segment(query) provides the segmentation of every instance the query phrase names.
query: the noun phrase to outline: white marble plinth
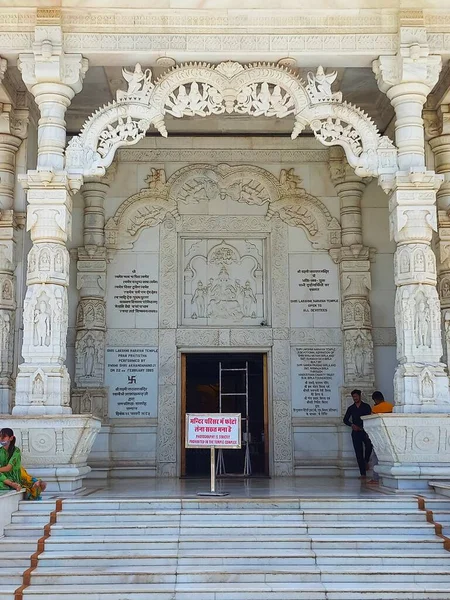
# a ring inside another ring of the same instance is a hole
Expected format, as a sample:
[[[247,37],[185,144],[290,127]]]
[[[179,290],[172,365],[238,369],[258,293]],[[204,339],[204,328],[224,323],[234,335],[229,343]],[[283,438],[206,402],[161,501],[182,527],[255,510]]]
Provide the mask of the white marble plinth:
[[[379,473],[383,485],[388,488],[400,491],[427,489],[429,480],[450,480],[450,446],[448,442],[450,435],[450,414],[382,414],[364,417],[364,426],[371,439],[378,457],[379,463],[374,469]]]
[[[24,466],[34,476],[40,477],[47,482],[48,491],[63,491],[67,493],[74,493],[82,490],[83,480],[90,471],[87,460],[93,444],[101,426],[101,421],[90,415],[56,415],[20,416],[2,415],[1,420],[4,425],[13,429],[16,436],[18,446],[22,452],[22,461]]]

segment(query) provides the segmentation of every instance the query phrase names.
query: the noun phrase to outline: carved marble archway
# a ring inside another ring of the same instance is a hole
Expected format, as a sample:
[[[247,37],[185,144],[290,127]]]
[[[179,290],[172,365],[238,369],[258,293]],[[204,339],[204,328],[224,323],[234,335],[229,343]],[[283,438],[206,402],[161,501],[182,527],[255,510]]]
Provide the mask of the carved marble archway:
[[[179,204],[187,205],[212,200],[218,196],[223,202],[228,198],[239,203],[264,207],[264,215],[266,220],[278,217],[288,225],[302,228],[314,249],[328,250],[341,247],[341,236],[340,225],[321,201],[308,193],[301,185],[301,179],[293,173],[293,169],[288,170],[282,169],[278,179],[266,169],[251,165],[231,166],[227,164],[212,165],[208,164],[194,164],[177,170],[167,181],[164,169],[154,169],[146,180],[147,186],[123,202],[105,225],[106,247],[112,250],[132,248],[142,231],[146,228],[160,224],[167,216],[179,219]]]
[[[184,116],[207,116],[228,113],[284,118],[289,117],[294,121],[291,137],[295,139],[308,125],[320,142],[327,146],[339,145],[344,149],[348,162],[359,176],[377,176],[384,187],[389,187],[389,181],[397,170],[397,151],[388,137],[381,136],[371,118],[358,108],[343,101],[341,92],[332,92],[331,87],[337,73],[325,74],[321,66],[315,75],[309,72],[307,84],[287,68],[271,64],[259,63],[244,66],[235,62],[225,62],[218,65],[191,63],[177,66],[153,82],[151,69],[143,70],[138,63],[132,73],[124,69],[123,73],[128,82],[128,91],[117,91],[117,99],[95,112],[85,123],[80,134],[71,140],[66,151],[66,170],[73,176],[101,176],[113,160],[116,151],[119,147],[136,144],[152,125],[164,136],[168,136],[164,119],[166,114],[180,118]]]

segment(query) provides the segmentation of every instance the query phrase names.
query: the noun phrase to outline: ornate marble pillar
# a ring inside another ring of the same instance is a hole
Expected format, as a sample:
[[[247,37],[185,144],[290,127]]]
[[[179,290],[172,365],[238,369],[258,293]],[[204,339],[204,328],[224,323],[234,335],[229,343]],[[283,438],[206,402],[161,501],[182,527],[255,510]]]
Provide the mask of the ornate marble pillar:
[[[29,171],[23,182],[27,192],[27,226],[33,244],[28,257],[26,298],[24,302],[22,363],[17,377],[13,427],[17,429],[25,463],[49,482],[49,490],[75,491],[81,487],[82,478],[90,471],[86,461],[96,435],[100,427],[100,421],[89,416],[72,415],[70,404],[70,378],[65,364],[68,317],[69,255],[66,244],[71,232],[72,194],[81,186],[81,180],[69,179],[63,169],[66,132],[64,116],[71,99],[81,88],[88,62],[79,55],[63,54],[61,27],[36,27],[34,53],[19,56],[19,65],[24,81],[36,100],[40,111],[38,138],[38,162],[36,171]]]
[[[450,454],[447,442],[450,432],[450,414],[449,382],[445,366],[442,362],[441,319],[440,303],[437,289],[436,260],[431,244],[433,232],[437,230],[436,193],[442,182],[442,176],[426,170],[425,161],[422,109],[428,94],[437,82],[442,60],[428,52],[426,29],[418,27],[406,27],[400,29],[400,50],[396,56],[380,57],[373,65],[379,88],[388,95],[395,109],[396,117],[395,130],[399,156],[399,169],[393,181],[389,200],[391,237],[397,245],[394,261],[394,270],[396,287],[395,316],[398,366],[394,378],[395,409],[393,414],[365,417],[365,426],[374,444],[379,460],[376,469],[384,486],[406,490],[427,488],[429,479],[450,479]]]
[[[77,276],[77,284],[80,294],[77,315],[76,360],[75,387],[72,394],[74,410],[79,413],[91,413],[105,421],[108,415],[106,390],[104,386],[104,372],[106,321],[105,291],[106,287],[106,254],[104,230],[105,220],[105,210],[104,206],[110,183],[113,177],[113,169],[110,168],[106,177],[101,180],[87,180],[81,188],[84,204],[84,246],[78,249]]]
[[[334,260],[339,263],[342,301],[342,326],[344,342],[344,394],[348,397],[350,390],[356,387],[368,392],[373,389],[374,383],[373,348],[370,302],[369,297],[371,286],[370,267],[371,249],[363,245],[362,230],[361,199],[367,182],[356,175],[346,160],[341,148],[330,148],[330,174],[340,201],[341,235],[342,245],[340,249],[330,251]]]
[[[11,104],[0,104],[0,414],[5,414],[11,411],[13,391],[13,382],[12,377],[14,353],[14,329],[16,304],[15,295],[15,277],[14,272],[16,261],[15,257],[16,237],[18,225],[14,209],[15,163],[16,153],[26,135],[27,129],[27,110],[15,112]]]
[[[441,360],[442,354],[440,305],[436,285],[436,260],[431,246],[432,232],[437,230],[436,209],[436,193],[443,179],[425,167],[424,136],[422,109],[428,94],[437,82],[441,66],[440,56],[430,55],[423,30],[413,31],[406,27],[401,34],[401,50],[400,55],[381,57],[374,63],[374,70],[380,89],[388,95],[396,113],[395,132],[399,155],[399,165],[389,203],[391,237],[398,243],[394,259],[395,282],[397,287],[395,313],[397,340],[397,356],[399,363],[394,379],[395,411],[406,413],[429,412],[446,412],[450,411],[448,378]]]
[[[450,362],[450,106],[444,105],[430,115],[428,110],[428,117],[432,116],[432,127],[427,128],[428,134],[433,136],[429,141],[431,147],[434,154],[436,172],[445,178],[437,193],[438,217],[438,249],[439,253],[438,272],[440,299],[444,332],[445,354],[448,366]]]

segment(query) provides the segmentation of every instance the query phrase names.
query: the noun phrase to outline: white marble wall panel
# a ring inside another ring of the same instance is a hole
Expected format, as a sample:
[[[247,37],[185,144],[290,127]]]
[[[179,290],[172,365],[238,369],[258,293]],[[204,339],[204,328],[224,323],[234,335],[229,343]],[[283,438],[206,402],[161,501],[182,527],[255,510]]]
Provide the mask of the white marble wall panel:
[[[331,475],[337,475],[337,468],[339,465],[339,436],[336,424],[324,423],[316,420],[310,424],[294,425],[294,471],[296,475],[324,476],[324,470]]]

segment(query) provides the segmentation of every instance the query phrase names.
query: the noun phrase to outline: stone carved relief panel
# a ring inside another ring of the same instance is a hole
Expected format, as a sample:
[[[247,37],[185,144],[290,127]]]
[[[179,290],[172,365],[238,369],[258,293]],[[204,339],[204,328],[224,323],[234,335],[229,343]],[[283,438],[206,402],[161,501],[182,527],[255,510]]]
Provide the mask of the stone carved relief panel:
[[[363,381],[367,378],[370,382],[373,378],[373,344],[372,337],[369,330],[362,329],[344,330],[344,337],[345,375],[346,381]]]
[[[68,281],[69,273],[69,265],[70,259],[67,249],[59,244],[45,243],[47,244],[34,244],[28,255],[27,285],[38,283],[64,283]]]
[[[265,260],[265,240],[258,238],[241,239],[235,238],[183,238],[182,243],[183,268],[182,275],[182,323],[188,325],[245,325],[249,326],[260,325],[261,321],[266,319],[265,289],[266,285]]]
[[[100,386],[103,384],[104,374],[104,359],[105,335],[103,331],[89,330],[82,330],[77,333],[76,346],[77,350],[76,357],[76,373],[75,377],[78,385],[87,387]]]

